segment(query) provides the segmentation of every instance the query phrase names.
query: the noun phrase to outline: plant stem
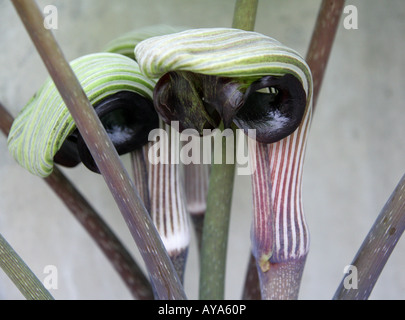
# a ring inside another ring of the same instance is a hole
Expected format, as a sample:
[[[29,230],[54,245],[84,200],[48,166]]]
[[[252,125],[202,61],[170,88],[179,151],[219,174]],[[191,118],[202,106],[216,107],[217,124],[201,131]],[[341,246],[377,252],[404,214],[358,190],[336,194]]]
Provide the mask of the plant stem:
[[[138,194],[113,145],[82,88],[51,32],[44,27],[42,14],[34,1],[22,0],[12,0],[14,5],[31,38],[37,49],[74,120],[111,192],[134,239],[145,262],[147,268],[151,276],[152,284],[158,299],[186,299],[183,288],[154,225]]]
[[[7,137],[10,131],[10,129],[14,120],[14,119],[12,116],[6,109],[0,101],[0,129],[6,137]]]
[[[51,175],[45,178],[45,181],[54,191],[66,205],[77,219],[87,231],[107,257],[121,277],[135,299],[142,300],[148,300],[153,299],[152,289],[148,280],[141,269],[131,256],[131,255],[101,217],[94,210],[81,195],[76,190],[72,184],[56,166]]]
[[[353,287],[345,288],[345,277],[341,282],[333,298],[335,300],[363,300],[368,299],[376,282],[392,252],[405,229],[405,175],[404,175],[389,198],[366,237],[351,264],[357,269],[357,288]]]
[[[242,300],[261,300],[260,284],[259,279],[256,262],[255,258],[253,254],[250,254],[246,275],[243,292],[242,295]]]
[[[101,217],[67,178],[56,166],[52,173],[47,177],[43,179],[57,195],[97,244],[105,255],[110,261],[121,277],[135,299],[143,300],[148,299],[153,299],[153,293],[149,282],[140,268],[120,241]],[[7,136],[14,120],[11,115],[0,102],[0,130]]]
[[[201,262],[200,289],[199,293],[200,299],[215,299],[219,300],[224,299],[225,276],[228,234],[235,170],[235,164],[225,164],[226,150],[223,139],[222,141],[222,164],[212,164],[211,169],[207,198],[207,207],[204,220],[201,251]],[[236,2],[232,27],[247,30],[254,30],[258,0],[237,0]]]
[[[1,267],[27,300],[52,300],[54,299],[49,292],[16,252],[13,249],[0,233],[0,265]]]
[[[235,28],[250,31],[254,30],[255,23],[258,4],[258,0],[236,0],[235,10],[234,13],[232,27]]]
[[[224,164],[226,155],[226,151],[224,139],[222,139],[222,164],[212,164],[211,167],[210,179],[207,197],[207,207],[204,221],[202,237],[201,257],[200,294],[200,299],[204,300],[211,299],[224,300],[224,292],[226,261],[228,232],[234,180],[235,164]]]
[[[346,0],[323,0],[321,4],[317,19],[312,36],[306,58],[306,60],[311,70],[313,78],[313,111],[315,109],[321,86],[335,37],[339,24],[345,1]]]
[[[344,278],[341,282],[333,298],[334,299],[367,299],[371,292],[380,274],[397,242],[403,233],[405,226],[405,205],[402,199],[405,194],[405,177],[402,178],[372,227],[351,264],[357,268],[358,274],[358,278],[357,289],[346,289],[344,286]],[[323,77],[326,67],[329,54],[331,49],[345,1],[341,0],[336,1],[330,0],[323,0],[307,56],[307,61],[312,70],[314,86],[314,94],[313,103],[315,108]]]
[[[261,295],[263,300],[297,300],[301,283],[302,274],[304,270],[306,256],[299,259],[293,259],[278,263],[270,263],[269,272],[260,272],[259,277],[261,282],[267,285],[262,286]]]

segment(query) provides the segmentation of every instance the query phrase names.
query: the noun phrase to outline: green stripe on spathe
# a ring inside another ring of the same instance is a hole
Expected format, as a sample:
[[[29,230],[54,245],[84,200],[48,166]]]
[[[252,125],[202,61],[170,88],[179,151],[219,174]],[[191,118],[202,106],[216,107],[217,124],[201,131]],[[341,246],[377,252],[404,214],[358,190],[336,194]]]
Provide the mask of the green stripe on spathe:
[[[36,95],[27,103],[13,123],[8,139],[8,147],[10,152],[19,164],[35,175],[45,177],[51,173],[54,165],[53,158],[66,138],[75,130],[76,126],[68,110],[52,80],[48,78]],[[152,93],[155,82],[145,77],[140,71],[137,63],[133,60],[120,54],[110,53],[97,53],[84,56],[74,60],[70,64],[89,99],[93,105],[108,96],[123,90],[135,92],[145,97],[152,99]]]
[[[159,78],[164,74],[170,71],[189,71],[202,74],[226,77],[240,77],[253,78],[266,75],[280,75],[280,69],[282,74],[292,73],[300,79],[309,98],[312,93],[312,77],[308,66],[305,61],[296,51],[283,45],[279,41],[259,33],[230,28],[203,28],[199,29],[192,29],[172,34],[149,38],[139,43],[134,49],[135,57],[138,62],[143,73],[150,78]]]

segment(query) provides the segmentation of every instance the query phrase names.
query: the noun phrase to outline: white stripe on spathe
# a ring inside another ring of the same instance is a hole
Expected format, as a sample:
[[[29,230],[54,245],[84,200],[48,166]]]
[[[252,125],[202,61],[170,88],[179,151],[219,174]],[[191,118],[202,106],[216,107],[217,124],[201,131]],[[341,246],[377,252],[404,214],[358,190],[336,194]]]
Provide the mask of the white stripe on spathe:
[[[312,83],[310,71],[306,63],[298,53],[270,37],[258,33],[229,28],[204,28],[200,29],[192,29],[177,33],[150,38],[139,43],[133,51],[143,73],[151,78],[158,78],[168,71],[183,70],[204,74],[228,77],[252,77],[264,75],[286,74],[285,66],[297,67],[304,73],[304,77],[300,76],[301,81],[308,94],[309,83]]]
[[[76,127],[72,117],[57,90],[52,80],[48,78],[45,83],[33,98],[25,106],[13,123],[8,139],[8,147],[10,152],[16,160],[20,164],[32,173],[41,177],[46,177],[53,171],[53,158],[68,135],[73,132]],[[121,91],[131,91],[152,99],[152,93],[155,82],[142,75],[136,62],[128,57],[113,53],[97,53],[84,56],[74,60],[70,64],[78,79],[92,104],[96,103],[108,96]]]
[[[151,202],[150,214],[165,247],[171,257],[187,250],[190,242],[190,234],[188,216],[186,208],[185,198],[179,183],[179,165],[171,163],[162,163],[152,164],[150,161],[148,165],[149,183],[149,190]],[[163,139],[159,141],[160,153],[165,155],[169,160],[172,149],[170,136],[171,130],[168,125],[161,123],[161,129],[167,131],[167,139]],[[148,147],[152,147],[154,143],[150,142]]]

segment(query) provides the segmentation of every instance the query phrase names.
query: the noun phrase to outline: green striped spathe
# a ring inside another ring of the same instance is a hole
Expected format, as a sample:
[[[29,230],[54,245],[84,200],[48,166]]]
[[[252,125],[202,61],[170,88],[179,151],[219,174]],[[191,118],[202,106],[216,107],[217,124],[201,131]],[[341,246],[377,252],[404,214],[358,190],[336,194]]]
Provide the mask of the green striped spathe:
[[[312,77],[308,66],[299,53],[283,45],[279,41],[259,33],[230,28],[203,28],[199,29],[192,29],[172,34],[149,38],[139,43],[135,48],[135,57],[138,62],[143,73],[150,78],[159,78],[164,74],[170,71],[189,71],[202,74],[226,77],[249,78],[257,78],[268,75],[278,76],[288,73],[295,75],[302,83],[308,97],[312,94]]]
[[[292,260],[301,261],[305,258],[309,249],[309,232],[306,222],[302,202],[302,178],[304,158],[312,111],[312,93],[313,89],[311,72],[303,57],[294,50],[267,36],[259,33],[229,28],[207,28],[190,30],[168,35],[151,38],[141,42],[134,48],[135,56],[143,73],[150,78],[159,78],[171,71],[187,71],[199,74],[237,79],[238,83],[245,82],[248,86],[254,81],[265,76],[283,76],[290,73],[301,82],[306,94],[305,112],[298,128],[291,134],[278,141],[268,144],[257,143],[249,152],[252,162],[252,166],[256,169],[252,175],[253,203],[252,250],[262,274],[268,272],[272,264],[288,263]]]
[[[15,120],[8,136],[8,149],[17,162],[33,174],[42,177],[46,177],[52,172],[54,163],[53,158],[65,140],[76,128],[74,121],[51,78],[48,78],[42,87],[26,105]],[[145,97],[152,99],[152,93],[155,82],[142,75],[136,62],[129,58],[122,55],[111,53],[96,53],[77,58],[71,62],[71,66],[90,101],[94,105],[107,97],[120,91],[130,91],[135,92]]]

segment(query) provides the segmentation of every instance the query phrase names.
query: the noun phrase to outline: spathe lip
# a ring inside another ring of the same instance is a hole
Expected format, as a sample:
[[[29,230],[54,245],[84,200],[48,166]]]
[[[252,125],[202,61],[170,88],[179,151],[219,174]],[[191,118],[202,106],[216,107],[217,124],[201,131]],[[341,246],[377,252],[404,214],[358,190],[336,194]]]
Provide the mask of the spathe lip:
[[[297,78],[290,74],[286,74],[283,76],[266,76],[252,83],[245,93],[243,106],[237,112],[234,116],[234,121],[236,125],[247,133],[249,129],[256,129],[255,136],[257,141],[263,143],[274,143],[284,138],[294,132],[300,124],[304,115],[306,106],[306,95],[301,83]],[[263,93],[257,91],[265,88],[269,89],[269,93]],[[271,88],[275,89],[276,93],[270,93]]]
[[[151,130],[157,128],[159,124],[158,116],[153,108],[152,101],[143,97],[135,92],[121,91],[104,99],[94,106],[95,111],[103,124],[119,155],[125,154],[143,146],[148,142],[148,135]],[[90,152],[77,128],[68,139],[66,139],[60,150],[55,154],[54,162],[66,166],[72,167],[82,162],[90,170],[94,172],[100,173]]]
[[[72,167],[78,163],[78,156],[71,149],[75,150],[78,136],[71,135],[76,129],[76,125],[54,83],[49,77],[33,98],[29,100],[13,123],[8,138],[8,149],[19,164],[30,172],[41,177],[49,176],[53,169],[55,161],[55,156],[64,143],[72,147],[67,154],[59,153],[57,159],[65,165]],[[136,93],[151,101],[151,109],[154,113],[152,102],[152,93],[155,82],[142,74],[136,61],[122,55],[111,53],[94,53],[74,59],[70,64],[90,102],[94,106],[107,97],[111,96],[120,91],[128,91]]]
[[[216,128],[222,120],[224,127],[229,127],[234,123],[246,130],[250,128],[258,131],[257,140],[264,143],[271,143],[279,140],[295,130],[310,105],[312,97],[312,78],[310,69],[301,55],[294,50],[285,46],[275,39],[259,33],[232,28],[199,28],[147,39],[139,43],[134,49],[135,57],[143,74],[150,78],[159,79],[158,86],[163,84],[168,79],[167,75],[175,75],[165,87],[165,94],[170,93],[170,99],[165,99],[165,95],[155,87],[154,102],[156,109],[166,123],[174,120],[180,122],[180,130],[188,128],[196,129],[200,134],[204,128]],[[259,88],[277,86],[276,92],[281,95],[266,95],[253,93]],[[181,86],[175,82],[190,82],[185,86],[194,94],[187,97],[187,90],[180,91]],[[272,104],[271,108],[263,108],[267,105]],[[184,80],[180,75],[187,75]],[[265,132],[270,128],[271,133]]]
[[[306,94],[301,83],[295,76],[288,74],[281,76],[265,76],[253,82],[246,88],[246,79],[210,76],[188,72],[181,72],[171,71],[160,78],[154,90],[154,105],[156,110],[165,122],[169,124],[173,121],[180,121],[180,131],[190,128],[196,129],[202,135],[204,129],[212,129],[218,127],[221,119],[226,129],[234,123],[247,133],[249,129],[256,129],[256,140],[263,143],[272,143],[278,141],[291,134],[300,124],[306,109]],[[259,92],[259,90],[268,88],[268,93]]]

